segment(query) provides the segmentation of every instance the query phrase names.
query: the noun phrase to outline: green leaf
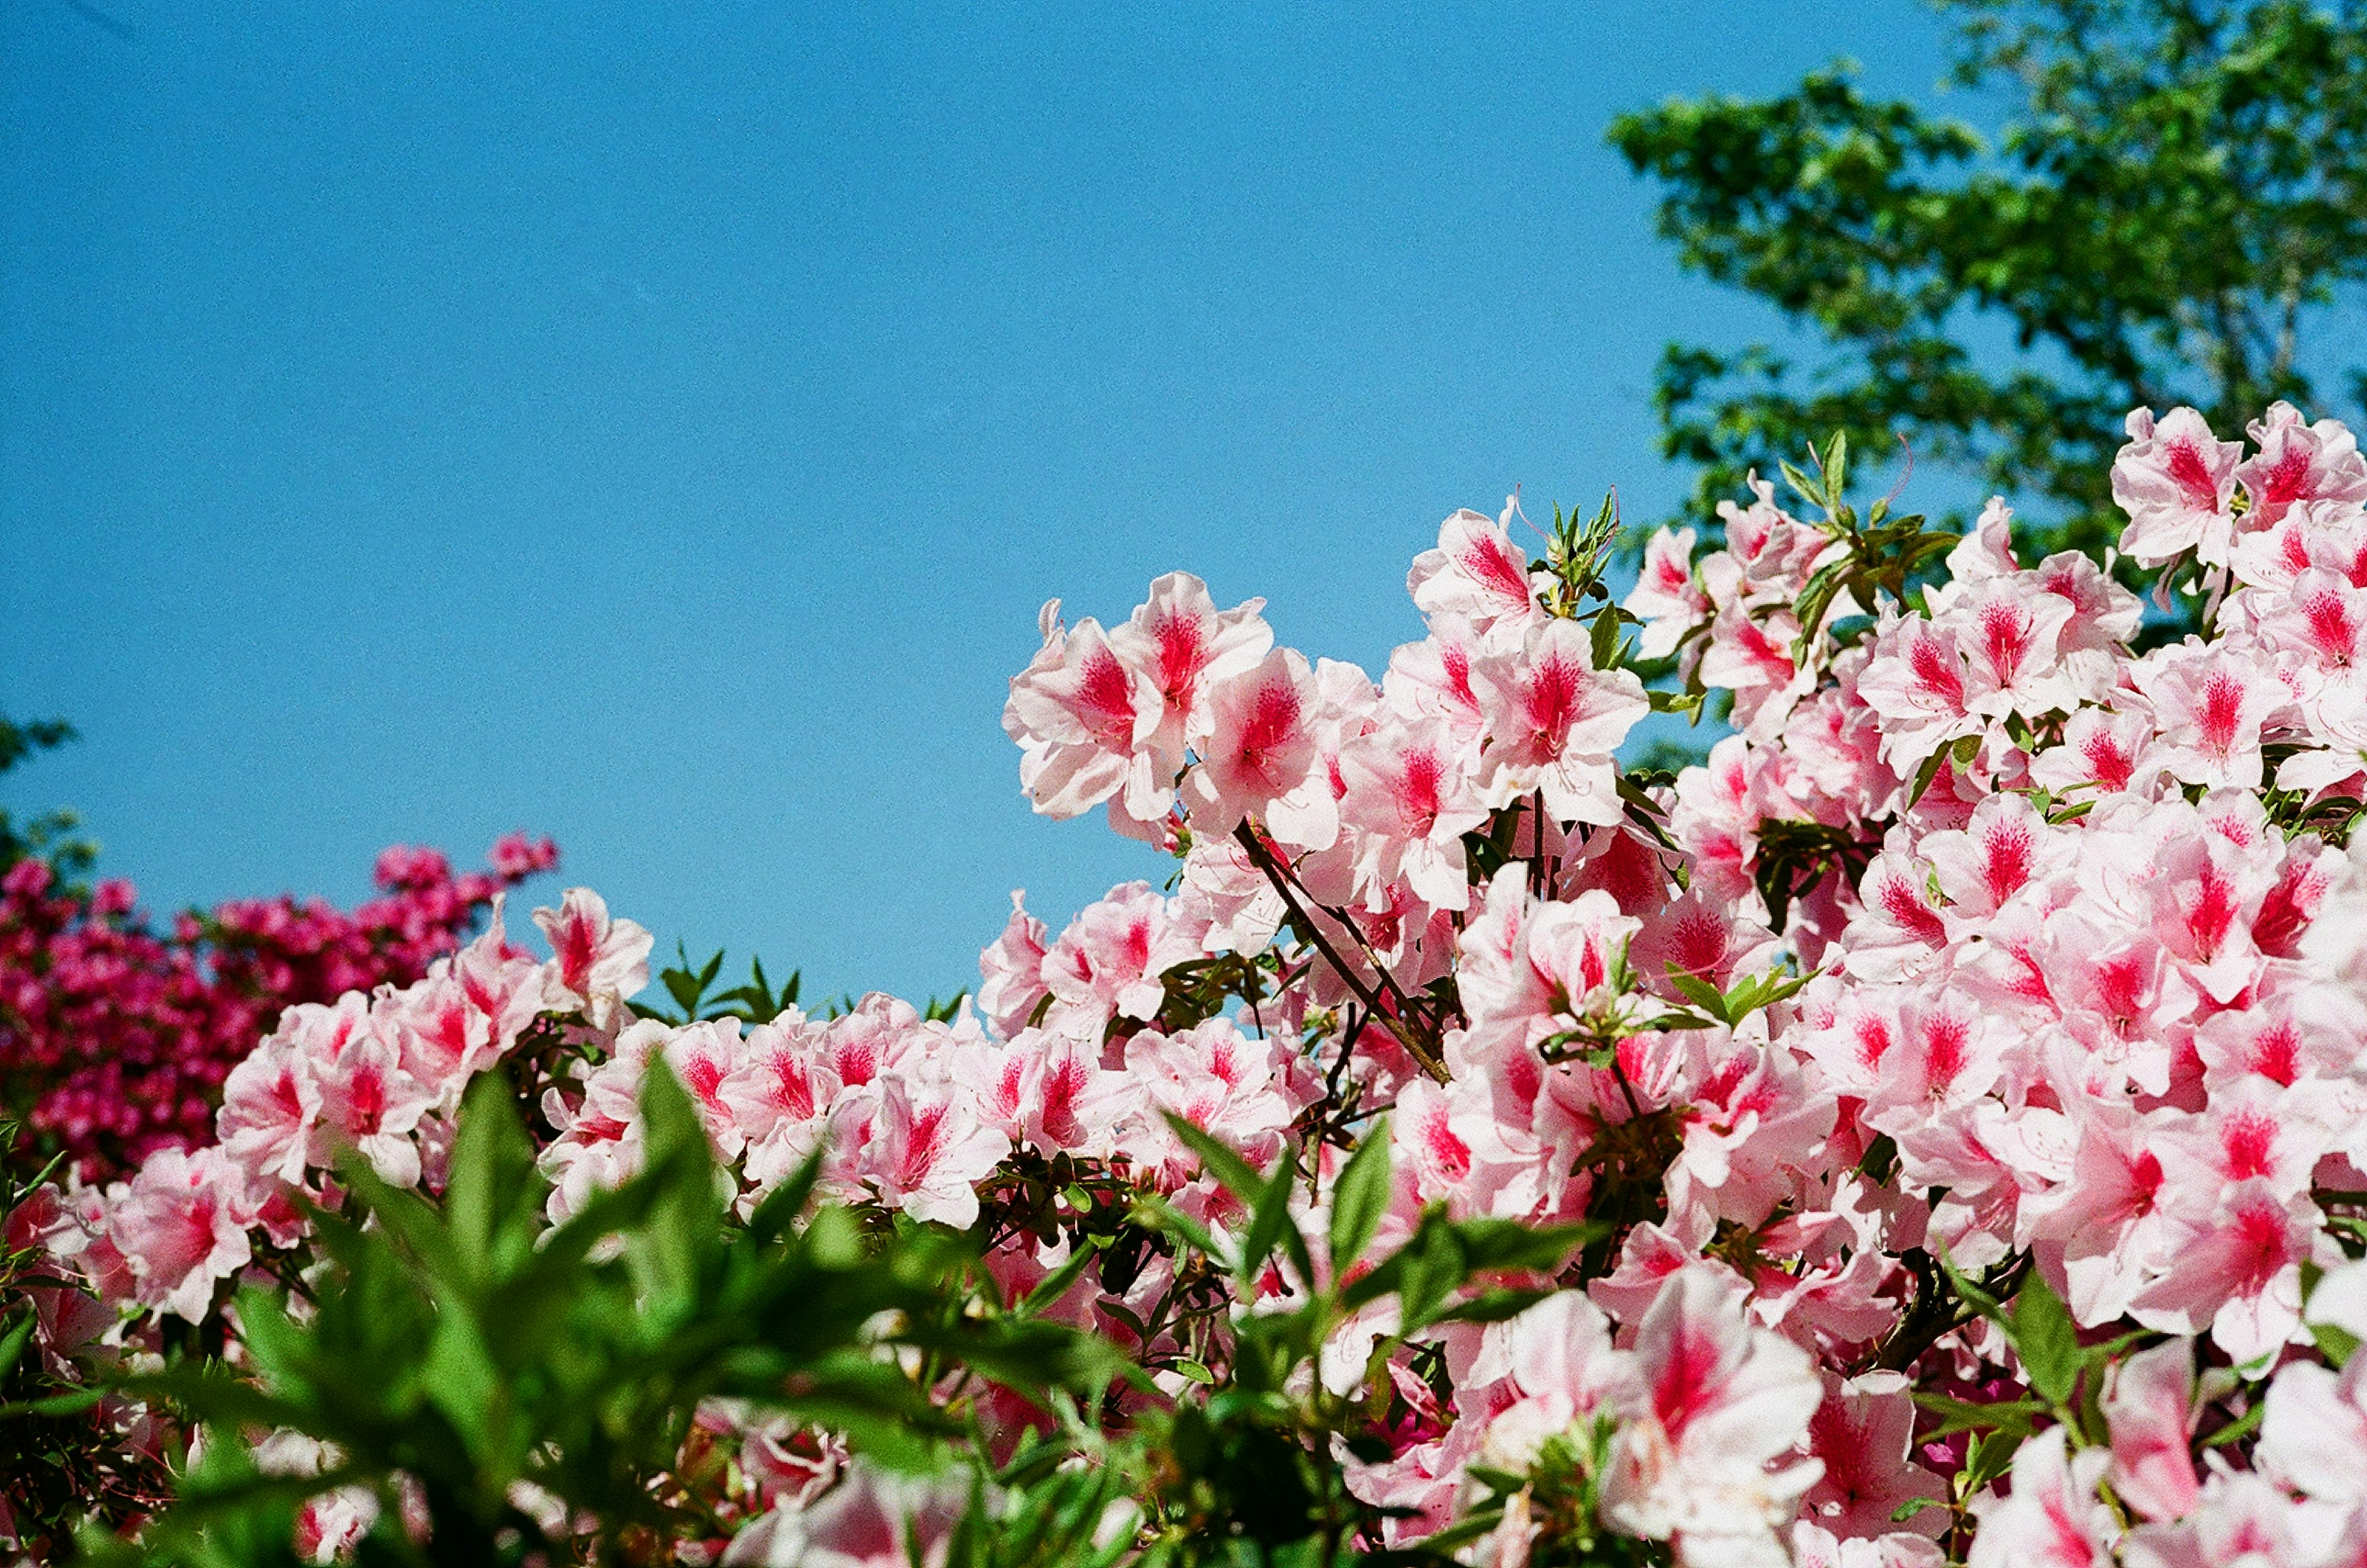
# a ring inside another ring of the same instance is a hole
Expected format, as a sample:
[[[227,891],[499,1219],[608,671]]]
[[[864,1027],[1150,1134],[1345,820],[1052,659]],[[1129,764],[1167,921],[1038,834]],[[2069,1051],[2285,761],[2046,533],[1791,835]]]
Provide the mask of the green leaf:
[[[1297,1258],[1304,1258],[1304,1243],[1289,1208],[1297,1174],[1294,1158],[1286,1148],[1252,1205],[1250,1224],[1243,1236],[1237,1271],[1245,1282],[1254,1279],[1276,1247],[1295,1238],[1298,1240]],[[1311,1272],[1302,1264],[1302,1281],[1311,1283]]]
[[[1392,1174],[1387,1120],[1382,1117],[1365,1131],[1363,1142],[1340,1172],[1331,1195],[1329,1247],[1334,1280],[1362,1256],[1387,1210],[1390,1196]]]
[[[1172,1133],[1200,1159],[1204,1170],[1244,1203],[1255,1205],[1264,1185],[1263,1179],[1238,1153],[1187,1119],[1171,1112],[1164,1117]]]
[[[1924,1435],[1921,1440],[1930,1441],[1965,1431],[1998,1429],[2026,1437],[2036,1430],[2036,1421],[2047,1414],[2046,1406],[2039,1401],[2022,1400],[1973,1403],[1916,1391],[1912,1396],[1917,1405],[1942,1418],[1939,1426]]]
[[[1147,1228],[1173,1236],[1201,1254],[1211,1258],[1221,1257],[1221,1249],[1213,1235],[1198,1223],[1162,1199],[1154,1196],[1138,1199],[1130,1213],[1130,1219]]]
[[[1665,965],[1670,985],[1704,1012],[1722,1024],[1733,1021],[1728,1012],[1726,997],[1704,979],[1681,969],[1672,963]]]
[[[1918,768],[1908,800],[1908,807],[1910,810],[1922,797],[1935,781],[1939,771],[1948,759],[1948,748],[1941,747],[1933,750]]]
[[[38,1314],[28,1302],[23,1315],[0,1339],[0,1380],[5,1380],[14,1369],[38,1325]]]
[[[0,1421],[27,1417],[46,1418],[78,1415],[94,1407],[108,1395],[111,1391],[102,1387],[92,1387],[70,1393],[34,1400],[0,1404]]]
[[[1959,1474],[1957,1484],[1960,1495],[1972,1496],[1988,1488],[1991,1483],[2007,1472],[2016,1451],[2032,1431],[2019,1427],[2001,1427],[1991,1430],[1976,1432],[1968,1441],[1965,1465]]]
[[[2014,1346],[2031,1387],[2050,1404],[2059,1408],[2068,1403],[2084,1363],[2076,1326],[2065,1304],[2034,1268],[2027,1274],[2014,1301],[2010,1328]]]
[[[456,1258],[465,1277],[478,1281],[507,1276],[528,1258],[541,1228],[541,1212],[548,1190],[536,1167],[534,1150],[515,1112],[515,1093],[501,1073],[486,1073],[472,1083],[462,1102],[445,1198],[445,1214]]]
[[[1839,595],[1852,569],[1852,562],[1846,558],[1817,570],[1802,591],[1794,607],[1800,628],[1790,654],[1796,668],[1806,669],[1828,608]]]
[[[1098,1250],[1089,1246],[1072,1246],[1070,1256],[1029,1291],[1014,1311],[1020,1318],[1033,1318],[1057,1302],[1100,1255]]]

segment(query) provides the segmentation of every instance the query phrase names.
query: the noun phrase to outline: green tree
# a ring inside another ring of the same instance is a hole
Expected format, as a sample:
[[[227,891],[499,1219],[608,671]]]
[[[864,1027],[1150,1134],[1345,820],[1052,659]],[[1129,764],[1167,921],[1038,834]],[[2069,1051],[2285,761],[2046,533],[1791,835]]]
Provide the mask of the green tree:
[[[1842,429],[1868,454],[1907,440],[1914,456],[1972,472],[2026,508],[2040,548],[2100,547],[2118,534],[2107,478],[2127,409],[2192,404],[2229,436],[2279,398],[2314,416],[2353,416],[2367,400],[2367,343],[2341,325],[2367,275],[2367,4],[2360,0],[1939,0],[1955,23],[1954,81],[2007,107],[1994,139],[1910,102],[1867,98],[1845,61],[1812,74],[1782,97],[1682,99],[1614,120],[1609,141],[1663,190],[1658,222],[1688,269],[1756,295],[1823,339],[1826,352],[1803,364],[1762,344],[1733,351],[1674,343],[1664,352],[1656,389],[1666,456],[1697,465],[1699,511]]]
[[[31,855],[46,858],[60,875],[68,878],[86,874],[95,863],[97,846],[74,833],[80,821],[72,811],[48,812],[22,824],[16,823],[5,808],[0,808],[0,871]],[[78,738],[71,724],[60,718],[17,722],[0,715],[0,773],[6,773],[38,752],[52,749]]]

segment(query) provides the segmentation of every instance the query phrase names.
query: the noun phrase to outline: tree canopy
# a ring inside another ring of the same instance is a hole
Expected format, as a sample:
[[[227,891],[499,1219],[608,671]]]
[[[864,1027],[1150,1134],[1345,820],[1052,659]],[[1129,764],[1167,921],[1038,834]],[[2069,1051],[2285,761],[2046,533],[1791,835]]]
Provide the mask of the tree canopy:
[[[2107,479],[2126,410],[2192,404],[2229,435],[2279,398],[2317,415],[2353,416],[2367,398],[2367,335],[2342,327],[2367,276],[2367,5],[2359,0],[1939,0],[1956,24],[1953,81],[2006,107],[1993,136],[1907,101],[1869,98],[1841,61],[1772,99],[1684,98],[1615,119],[1609,141],[1662,191],[1658,221],[1690,271],[1750,291],[1822,339],[1828,353],[1801,358],[1762,344],[1734,349],[1670,343],[1656,378],[1665,455],[1697,465],[1698,510],[1840,429],[1867,452],[1906,439],[1914,457],[1971,471],[2034,513],[2028,536],[2044,548],[2101,547],[2118,532]]]

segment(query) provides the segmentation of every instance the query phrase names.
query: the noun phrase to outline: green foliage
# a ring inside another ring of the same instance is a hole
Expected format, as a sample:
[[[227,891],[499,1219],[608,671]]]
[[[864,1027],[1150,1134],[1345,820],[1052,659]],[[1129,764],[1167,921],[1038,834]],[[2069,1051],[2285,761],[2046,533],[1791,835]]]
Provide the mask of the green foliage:
[[[1671,344],[1656,388],[1666,455],[1701,466],[1693,499],[1699,512],[1838,429],[1868,451],[1904,437],[1914,455],[1975,470],[1991,487],[2044,507],[2039,547],[2098,549],[2118,535],[2108,475],[2126,409],[2192,403],[2230,436],[2278,397],[2328,415],[2308,350],[2343,346],[2333,314],[2367,276],[2367,6],[2357,0],[1942,0],[1959,20],[1956,81],[2010,107],[1996,142],[1913,103],[1866,98],[1845,62],[1817,72],[1781,97],[1683,99],[1615,119],[1609,139],[1637,170],[1662,185],[1659,226],[1690,270],[1751,293],[1821,337],[1832,353],[1805,367],[1761,345],[1732,352]],[[2367,358],[2354,355],[2346,369],[2352,405],[2367,401]],[[2011,340],[2002,355],[1975,347],[1991,336]]]
[[[660,971],[658,978],[678,1010],[671,1011],[637,1003],[629,1004],[638,1015],[676,1024],[730,1017],[749,1024],[769,1022],[798,1003],[802,983],[801,971],[793,971],[776,989],[769,984],[759,958],[752,958],[750,981],[736,988],[710,992],[721,970],[725,953],[719,949],[702,965],[694,967],[684,945],[678,942],[676,963]]]
[[[12,1247],[0,1241],[0,1474],[17,1533],[35,1558],[57,1548],[79,1522],[93,1516],[114,1522],[151,1510],[166,1493],[163,1470],[130,1449],[89,1388],[51,1363],[37,1337],[45,1303],[54,1323],[65,1321],[82,1293],[78,1285],[57,1275],[48,1256],[39,1246]],[[6,1235],[23,1205],[49,1201],[36,1192],[57,1168],[55,1163],[26,1180],[0,1167],[0,1235]],[[14,1141],[17,1124],[0,1119],[0,1148]]]
[[[28,858],[45,858],[60,879],[70,883],[87,874],[96,864],[97,845],[75,834],[80,820],[73,812],[62,810],[46,813],[20,825],[0,808],[0,871]],[[38,752],[57,748],[79,737],[72,725],[62,719],[32,720],[20,723],[0,716],[0,773],[6,773]]]
[[[189,1364],[128,1382],[130,1392],[176,1405],[214,1433],[206,1461],[186,1475],[179,1503],[142,1543],[147,1562],[272,1562],[292,1503],[339,1483],[367,1486],[381,1495],[380,1560],[425,1560],[397,1526],[397,1472],[417,1483],[438,1562],[518,1562],[552,1547],[511,1490],[521,1481],[600,1521],[599,1557],[608,1561],[635,1540],[673,1541],[714,1533],[687,1495],[668,1484],[702,1401],[732,1398],[837,1429],[873,1461],[914,1470],[938,1465],[968,1433],[961,1409],[930,1398],[934,1375],[954,1366],[1014,1387],[1095,1395],[1118,1371],[1114,1353],[1069,1329],[992,1309],[965,1288],[972,1255],[961,1240],[919,1226],[870,1234],[835,1207],[804,1219],[813,1167],[775,1190],[743,1224],[729,1221],[704,1133],[686,1096],[661,1063],[651,1065],[641,1100],[649,1138],[643,1170],[552,1229],[542,1218],[548,1190],[499,1077],[481,1077],[467,1100],[442,1209],[348,1166],[356,1213],[315,1216],[326,1268],[300,1302],[249,1288],[236,1303],[252,1373]],[[288,1428],[336,1446],[344,1461],[332,1473],[299,1483],[258,1472],[237,1439],[252,1428]]]
[[[1427,1327],[1505,1319],[1542,1298],[1575,1248],[1602,1237],[1602,1225],[1547,1228],[1427,1212],[1401,1247],[1367,1258],[1393,1185],[1386,1126],[1373,1126],[1339,1176],[1319,1254],[1291,1208],[1309,1173],[1293,1150],[1263,1172],[1184,1121],[1171,1123],[1237,1205],[1229,1240],[1065,1155],[989,1190],[980,1225],[962,1236],[884,1213],[811,1206],[813,1164],[735,1220],[694,1107],[659,1060],[644,1080],[642,1168],[557,1225],[509,1085],[486,1074],[469,1091],[441,1203],[386,1185],[361,1161],[345,1167],[345,1209],[312,1216],[323,1260],[289,1294],[247,1288],[236,1300],[244,1365],[187,1359],[118,1385],[203,1427],[207,1441],[181,1474],[177,1501],[129,1546],[89,1531],[80,1544],[90,1560],[217,1565],[289,1564],[298,1511],[308,1497],[349,1485],[374,1493],[381,1509],[363,1562],[668,1562],[674,1544],[715,1538],[730,1526],[683,1471],[701,1404],[731,1400],[840,1433],[866,1461],[969,1491],[969,1505],[946,1546],[949,1568],[1106,1568],[1122,1559],[1166,1567],[1351,1561],[1380,1517],[1346,1490],[1334,1443],[1375,1451],[1409,1414],[1384,1366]],[[1171,1258],[1175,1286],[1137,1317],[1138,1358],[1041,1316],[1099,1265],[1103,1311],[1127,1319],[1121,1295],[1152,1250]],[[1069,1236],[1071,1260],[1016,1302],[1005,1302],[978,1264],[980,1247],[1020,1228]],[[1357,1392],[1331,1393],[1314,1364],[1346,1320],[1396,1298]],[[1043,1419],[996,1463],[976,1401],[991,1385],[1023,1393]],[[274,1473],[248,1443],[287,1430],[329,1444],[332,1466],[317,1475]],[[516,1491],[521,1482],[599,1529],[591,1540],[553,1540]],[[1410,1357],[1446,1393],[1435,1348]],[[403,1525],[404,1498],[429,1532],[423,1546]],[[1443,1563],[1448,1544],[1395,1556]]]
[[[1263,1174],[1181,1118],[1170,1123],[1243,1209],[1239,1245],[1227,1248],[1189,1218],[1160,1203],[1148,1205],[1155,1223],[1242,1280],[1260,1280],[1281,1294],[1234,1323],[1229,1373],[1200,1394],[1146,1416],[1138,1436],[1159,1460],[1150,1497],[1150,1563],[1340,1562],[1373,1511],[1348,1494],[1331,1446],[1333,1434],[1344,1434],[1352,1452],[1368,1445],[1399,1397],[1387,1376],[1367,1375],[1365,1393],[1332,1394],[1313,1371],[1320,1349],[1352,1314],[1394,1295],[1396,1324],[1374,1347],[1366,1371],[1374,1375],[1410,1337],[1443,1321],[1500,1321],[1534,1303],[1572,1252],[1597,1234],[1598,1226],[1528,1227],[1507,1220],[1450,1220],[1441,1209],[1426,1213],[1404,1245],[1360,1270],[1357,1264],[1391,1181],[1386,1130],[1371,1133],[1338,1185],[1324,1269],[1319,1270],[1286,1205],[1302,1171],[1290,1155]],[[1460,1537],[1429,1543],[1409,1559],[1441,1562]],[[1483,1509],[1469,1534],[1493,1525],[1496,1512]]]

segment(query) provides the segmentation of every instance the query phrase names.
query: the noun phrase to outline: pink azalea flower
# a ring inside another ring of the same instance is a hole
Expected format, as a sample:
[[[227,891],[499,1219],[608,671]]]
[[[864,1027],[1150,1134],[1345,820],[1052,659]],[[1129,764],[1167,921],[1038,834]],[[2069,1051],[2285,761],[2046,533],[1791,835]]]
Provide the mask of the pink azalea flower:
[[[1899,616],[1886,607],[1877,626],[1871,656],[1857,682],[1858,695],[1882,720],[1882,755],[1896,769],[1910,775],[1933,751],[1983,728],[1980,718],[1971,712],[1967,666],[1957,632],[1917,615]]]
[[[1539,984],[1548,1012],[1575,1021],[1617,996],[1616,976],[1629,941],[1642,922],[1621,912],[1615,899],[1601,890],[1587,890],[1572,900],[1539,904],[1526,921],[1523,935],[1528,969]]]
[[[2307,1362],[2291,1362],[2278,1371],[2268,1391],[2258,1459],[2262,1469],[2305,1495],[2325,1503],[2355,1506],[2367,1501],[2367,1468],[2360,1464],[2361,1454],[2367,1454],[2367,1358],[2354,1356],[2341,1371]]]
[[[2236,467],[2235,475],[2250,494],[2252,505],[2245,519],[2248,528],[2272,526],[2295,504],[2315,502],[2359,502],[2367,500],[2367,459],[2361,457],[2354,435],[2342,424],[2327,419],[2306,424],[2293,406],[2282,401],[2271,404],[2265,417],[2248,425],[2248,433],[2259,449],[2258,455]]]
[[[232,1068],[224,1084],[223,1102],[217,1119],[217,1134],[222,1151],[254,1179],[295,1183],[301,1180],[321,1106],[320,1089],[304,1058],[286,1033],[267,1037],[250,1056]]]
[[[422,1176],[421,1152],[413,1133],[439,1096],[402,1069],[398,1048],[374,1029],[357,1035],[333,1061],[316,1066],[321,1111],[311,1134],[309,1163],[326,1168],[340,1153],[350,1148],[367,1158],[379,1178],[398,1187],[416,1186]]]
[[[1467,907],[1469,892],[1462,835],[1487,821],[1488,813],[1471,789],[1466,767],[1466,753],[1439,721],[1381,728],[1342,750],[1342,766],[1348,788],[1341,807],[1342,819],[1359,830],[1358,875],[1377,888],[1402,880],[1411,891],[1438,908],[1459,910]]]
[[[1981,583],[1949,613],[1965,656],[1966,707],[1971,712],[1999,719],[2010,712],[2030,719],[2075,705],[2079,696],[2060,663],[2057,642],[2077,610],[2070,599],[2049,592],[2030,593],[2017,578]]]
[[[1021,784],[1040,814],[1069,818],[1116,795],[1127,813],[1146,822],[1163,815],[1172,797],[1173,777],[1185,761],[1180,750],[1161,752],[1154,743],[1166,715],[1166,700],[1150,671],[1125,660],[1093,618],[1065,631],[1058,622],[1058,600],[1046,604],[1041,619],[1045,644],[1025,671],[1013,678],[1002,722],[1006,734],[1022,747]]]
[[[1948,1489],[1937,1475],[1909,1461],[1916,1412],[1907,1379],[1900,1373],[1877,1371],[1845,1380],[1828,1377],[1825,1395],[1809,1423],[1808,1451],[1823,1464],[1823,1473],[1804,1496],[1804,1516],[1838,1537],[1874,1540],[1902,1529],[1896,1517],[1903,1504],[1926,1498],[1935,1506],[1909,1515],[1905,1528],[1935,1537],[1945,1532],[1949,1521],[1943,1506]]]
[[[1012,1149],[1007,1134],[981,1124],[968,1098],[949,1085],[915,1083],[892,1074],[842,1100],[832,1113],[827,1165],[836,1189],[847,1198],[866,1193],[916,1219],[965,1229],[976,1222],[980,1210],[976,1186]]]
[[[217,1146],[188,1153],[171,1148],[153,1155],[133,1178],[120,1200],[110,1202],[106,1235],[130,1267],[139,1304],[199,1323],[208,1312],[217,1281],[243,1270],[250,1258],[250,1200],[243,1172]]]
[[[1139,1112],[1144,1088],[1128,1074],[1103,1068],[1098,1046],[1038,1030],[1023,1031],[1004,1050],[980,1058],[993,1076],[980,1089],[983,1110],[1018,1145],[1030,1145],[1047,1156],[1065,1152],[1106,1158],[1121,1154],[1121,1135],[1133,1131],[1129,1120]]]
[[[1614,1347],[1610,1324],[1601,1310],[1579,1292],[1566,1291],[1552,1294],[1508,1322],[1488,1326],[1465,1382],[1502,1384],[1491,1393],[1478,1461],[1516,1474],[1532,1469],[1545,1442],[1581,1426],[1598,1412],[1637,1406],[1644,1399],[1635,1357]]]
[[[2112,497],[2132,518],[2121,539],[2121,549],[2143,565],[2159,565],[2192,549],[2205,565],[2225,565],[2235,529],[2232,500],[2236,471],[2243,450],[2239,443],[2216,441],[2202,414],[2182,406],[2156,422],[2149,409],[2131,412],[2125,424],[2131,442],[2121,449],[2112,470]]]
[[[1438,547],[1417,557],[1408,576],[1408,589],[1416,604],[1426,615],[1458,615],[1481,630],[1499,623],[1521,624],[1538,615],[1525,559],[1512,543],[1506,525],[1467,509],[1450,515],[1441,525]]]
[[[716,1097],[730,1115],[745,1151],[744,1172],[753,1183],[767,1189],[801,1166],[820,1145],[844,1082],[821,1048],[826,1027],[792,1013],[750,1029],[742,1043],[739,1063],[719,1084]]]
[[[2195,1507],[2201,1486],[2190,1449],[2196,1417],[2191,1341],[2174,1339],[2127,1357],[2114,1368],[2101,1404],[2111,1436],[2111,1481],[2118,1495],[2146,1520],[2169,1521],[2182,1517]]]
[[[1107,1023],[1116,1016],[1145,1021],[1155,1018],[1164,993],[1160,977],[1172,967],[1198,956],[1198,944],[1174,922],[1168,902],[1143,882],[1114,887],[1103,899],[1082,910],[1047,952],[1040,975],[1055,1003],[1045,1020],[1046,1027],[1097,1042]]]
[[[1897,1531],[1871,1539],[1841,1539],[1805,1517],[1795,1524],[1791,1540],[1794,1568],[1943,1568],[1948,1560],[1937,1542],[1924,1536]]]
[[[858,1460],[851,1464],[840,1483],[810,1506],[776,1508],[737,1533],[720,1559],[725,1567],[807,1568],[936,1568],[946,1561],[951,1531],[967,1506],[968,1492],[959,1484],[946,1481],[923,1483],[885,1473]]]
[[[1133,1157],[1156,1168],[1163,1166],[1167,1182],[1181,1182],[1198,1164],[1165,1129],[1163,1115],[1176,1114],[1240,1151],[1256,1166],[1270,1162],[1294,1114],[1266,1043],[1247,1038],[1231,1021],[1220,1017],[1172,1035],[1148,1029],[1125,1043],[1124,1071],[1147,1099],[1150,1116]]]
[[[621,1014],[624,999],[636,994],[649,983],[648,957],[654,941],[648,931],[631,919],[611,919],[605,900],[589,888],[567,889],[560,910],[536,909],[534,919],[554,948],[556,969],[551,980],[556,1000],[571,1000],[583,1006],[595,1024],[603,1027]]]
[[[1162,700],[1161,718],[1150,743],[1153,755],[1161,760],[1180,759],[1187,749],[1199,746],[1214,727],[1208,701],[1211,687],[1255,668],[1272,645],[1272,630],[1261,617],[1263,601],[1255,598],[1229,611],[1217,612],[1201,579],[1177,571],[1156,580],[1127,623],[1110,631],[1109,647],[1132,668],[1145,671]]]
[[[2290,705],[2293,694],[2280,680],[2243,654],[2191,644],[2162,649],[2132,668],[2132,678],[2139,690],[2153,703],[2163,739],[2162,764],[2178,780],[2208,787],[2258,788],[2262,777],[2261,742],[2264,727]]]
[[[735,1106],[724,1096],[725,1086],[747,1062],[748,1045],[740,1038],[741,1022],[736,1017],[694,1022],[675,1031],[663,1047],[664,1060],[688,1095],[719,1158],[729,1161],[738,1158],[746,1144]]]
[[[2065,1430],[2056,1426],[2024,1441],[2012,1461],[2010,1493],[2001,1497],[1993,1493],[1974,1500],[1973,1507],[1979,1523],[1968,1559],[1969,1568],[2110,1568],[2118,1527],[2109,1507],[2097,1496],[2097,1484],[2112,1458],[2106,1450],[2095,1448],[2070,1454]]]
[[[1320,695],[1312,668],[1295,649],[1278,649],[1251,669],[1212,688],[1210,737],[1184,786],[1187,806],[1195,832],[1227,834],[1246,818],[1259,817],[1275,838],[1308,850],[1329,848],[1338,835],[1337,804],[1320,763],[1317,729]]]
[[[1650,708],[1640,682],[1630,671],[1600,671],[1593,668],[1588,629],[1574,620],[1553,618],[1531,627],[1517,653],[1490,654],[1477,664],[1473,675],[1488,714],[1476,784],[1483,805],[1498,808],[1535,791],[1543,795],[1546,810],[1557,821],[1611,825],[1622,817],[1613,752]]]
[[[1002,934],[980,954],[981,983],[977,996],[979,1010],[997,1032],[1008,1039],[1025,1027],[1048,995],[1042,977],[1048,926],[1025,913],[1023,889],[1012,894],[1012,915]]]
[[[1638,654],[1647,659],[1662,659],[1674,652],[1682,637],[1708,617],[1711,608],[1708,596],[1695,581],[1691,563],[1696,535],[1691,528],[1671,531],[1663,527],[1649,538],[1637,582],[1621,607],[1647,622],[1639,641]]]
[[[2302,1329],[2301,1264],[2317,1250],[2319,1212],[2306,1194],[2282,1196],[2269,1179],[2255,1178],[2228,1186],[2207,1211],[2172,1213],[2169,1251],[2176,1267],[2132,1300],[2130,1314],[2147,1326],[2187,1335],[2209,1330],[2212,1339],[2239,1365],[2272,1355]]]
[[[1748,1325],[1741,1311],[1743,1288],[1727,1274],[1690,1267],[1672,1276],[1638,1329],[1636,1350],[1645,1393],[1619,1430],[1603,1485],[1603,1517],[1625,1533],[1672,1541],[1680,1562],[1697,1568],[1711,1564],[1782,1563],[1783,1541],[1798,1499],[1820,1477],[1822,1466],[1813,1459],[1771,1469],[1803,1440],[1824,1392],[1806,1353],[1780,1337]]]

